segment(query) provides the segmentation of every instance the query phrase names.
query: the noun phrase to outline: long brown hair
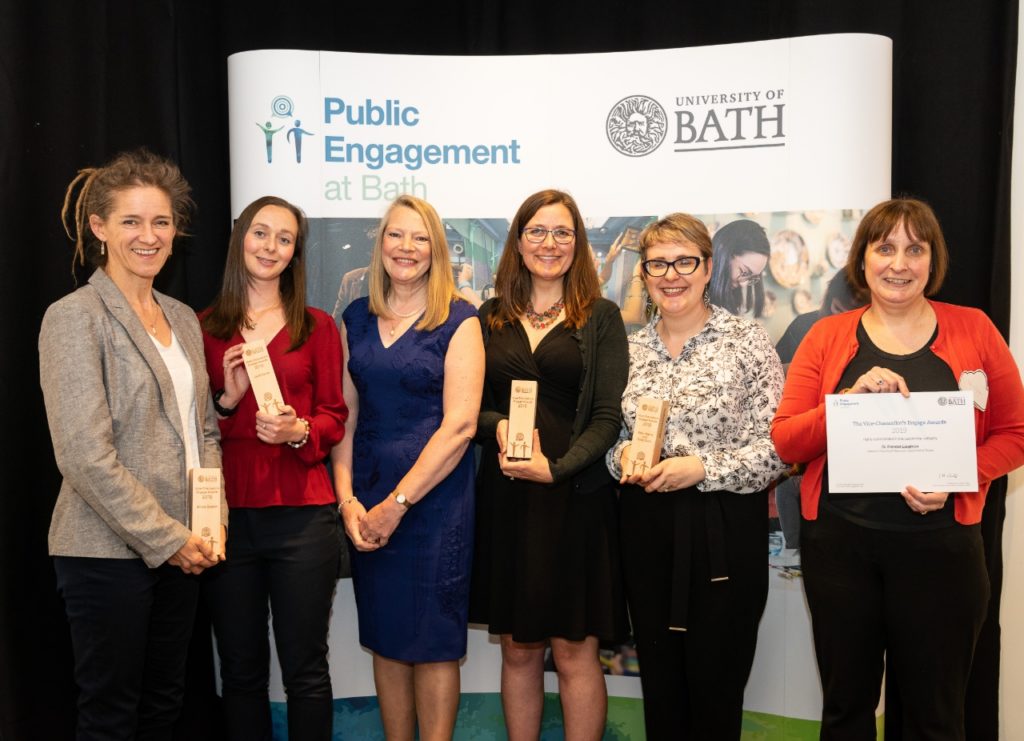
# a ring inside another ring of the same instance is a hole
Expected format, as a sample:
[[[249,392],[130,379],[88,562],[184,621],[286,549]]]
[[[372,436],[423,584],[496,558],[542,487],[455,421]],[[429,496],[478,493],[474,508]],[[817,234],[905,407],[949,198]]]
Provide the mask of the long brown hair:
[[[281,198],[274,196],[262,196],[245,207],[235,223],[230,237],[221,289],[202,320],[203,329],[218,339],[226,340],[244,325],[248,317],[248,289],[251,279],[244,261],[244,240],[255,216],[263,207],[274,206],[286,209],[294,215],[297,225],[293,257],[280,276],[279,289],[291,343],[289,351],[299,348],[307,340],[316,322],[306,309],[306,278],[304,262],[304,249],[308,226],[305,215],[300,208]]]
[[[496,330],[514,321],[526,311],[532,287],[532,278],[518,249],[523,229],[542,207],[559,204],[565,206],[571,214],[576,235],[573,258],[570,268],[563,277],[563,296],[566,319],[564,324],[576,330],[588,321],[592,305],[600,295],[600,284],[594,264],[585,226],[577,204],[570,194],[549,188],[533,194],[522,203],[512,221],[498,266],[495,282],[496,308],[489,317],[489,329]]]
[[[391,204],[380,221],[371,256],[369,276],[369,309],[374,315],[392,318],[393,314],[387,304],[387,297],[390,290],[391,280],[384,267],[383,260],[382,244],[390,217],[395,209],[401,207],[410,209],[421,217],[429,240],[431,261],[427,279],[426,309],[422,318],[416,325],[417,330],[432,330],[443,324],[448,318],[451,299],[463,299],[456,291],[444,228],[435,210],[428,202],[410,195],[401,195]]]
[[[101,268],[106,265],[107,256],[88,224],[90,215],[96,215],[105,221],[111,213],[116,193],[138,187],[155,187],[165,193],[170,199],[175,236],[187,236],[188,217],[195,205],[190,196],[191,188],[176,165],[168,159],[154,154],[144,147],[136,150],[120,153],[104,166],[81,169],[67,187],[61,213],[61,220],[66,234],[75,244],[72,271],[73,276],[75,262]],[[73,198],[74,190],[81,185],[77,198]],[[69,225],[69,215],[74,217]]]

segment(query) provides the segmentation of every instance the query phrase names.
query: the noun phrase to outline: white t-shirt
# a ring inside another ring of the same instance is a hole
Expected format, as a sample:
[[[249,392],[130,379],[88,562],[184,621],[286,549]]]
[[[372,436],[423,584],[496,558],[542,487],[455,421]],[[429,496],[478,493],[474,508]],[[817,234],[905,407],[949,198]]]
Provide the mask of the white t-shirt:
[[[185,438],[186,471],[201,465],[196,429],[196,400],[192,370],[188,359],[173,332],[169,346],[163,346],[155,337],[151,337],[163,360],[171,377]]]

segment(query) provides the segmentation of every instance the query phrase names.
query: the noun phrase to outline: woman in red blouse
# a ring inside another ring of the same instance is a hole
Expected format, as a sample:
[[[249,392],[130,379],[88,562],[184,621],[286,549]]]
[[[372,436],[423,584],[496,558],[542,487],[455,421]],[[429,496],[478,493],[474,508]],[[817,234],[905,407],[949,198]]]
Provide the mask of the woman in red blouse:
[[[212,306],[201,315],[206,357],[222,437],[224,480],[230,513],[227,567],[205,585],[218,643],[228,739],[268,740],[272,737],[268,698],[269,662],[268,603],[274,619],[274,637],[288,699],[289,738],[295,741],[332,737],[332,695],[327,658],[327,632],[341,544],[337,504],[323,460],[343,435],[347,409],[342,397],[341,374],[342,353],[339,334],[331,316],[305,305],[305,272],[303,255],[306,221],[300,209],[277,197],[265,196],[246,207],[236,223],[230,239],[222,287]],[[285,403],[279,409],[259,409],[243,363],[243,342],[265,341]]]

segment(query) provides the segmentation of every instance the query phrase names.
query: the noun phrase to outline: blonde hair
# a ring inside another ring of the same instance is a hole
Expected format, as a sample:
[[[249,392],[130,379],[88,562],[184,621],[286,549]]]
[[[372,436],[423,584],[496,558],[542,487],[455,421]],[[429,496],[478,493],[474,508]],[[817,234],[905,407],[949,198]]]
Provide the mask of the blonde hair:
[[[408,195],[401,195],[391,204],[381,219],[372,251],[369,274],[369,310],[376,316],[395,318],[387,303],[387,297],[391,287],[391,279],[384,267],[383,260],[382,244],[389,221],[394,210],[400,207],[410,209],[420,216],[425,226],[430,246],[431,263],[427,275],[427,300],[424,315],[415,328],[419,330],[432,330],[443,324],[448,318],[451,299],[464,300],[457,293],[443,226],[434,208],[424,200]]]

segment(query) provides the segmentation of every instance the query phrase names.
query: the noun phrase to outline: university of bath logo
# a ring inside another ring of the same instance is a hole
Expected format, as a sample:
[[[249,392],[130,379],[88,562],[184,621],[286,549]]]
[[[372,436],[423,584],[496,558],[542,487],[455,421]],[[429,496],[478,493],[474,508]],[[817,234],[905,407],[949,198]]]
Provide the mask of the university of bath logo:
[[[263,132],[266,160],[269,165],[273,162],[274,148],[274,136],[283,129],[287,129],[285,136],[286,144],[291,144],[294,148],[294,155],[296,163],[302,163],[302,136],[314,136],[314,132],[303,130],[300,119],[294,119],[290,128],[287,122],[282,122],[276,129],[270,120],[263,122],[256,122],[257,127]],[[293,117],[294,105],[291,99],[284,95],[278,95],[270,102],[271,118],[279,118],[288,119]]]
[[[637,157],[647,155],[659,147],[664,140],[667,132],[667,116],[663,107],[654,99],[641,95],[633,95],[620,100],[610,111],[606,123],[606,130],[609,141],[615,149],[626,156]]]

